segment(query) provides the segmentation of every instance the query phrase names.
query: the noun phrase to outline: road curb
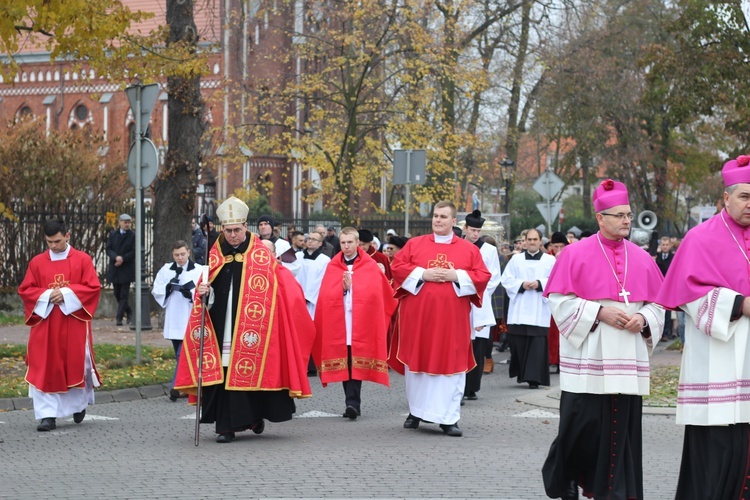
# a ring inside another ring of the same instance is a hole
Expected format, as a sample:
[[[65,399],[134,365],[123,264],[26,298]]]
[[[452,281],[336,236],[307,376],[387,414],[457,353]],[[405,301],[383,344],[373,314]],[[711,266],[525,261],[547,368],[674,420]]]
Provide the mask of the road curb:
[[[517,397],[516,401],[522,403],[547,409],[559,410],[559,402],[561,391],[559,387],[541,388],[537,390],[529,390],[527,394]],[[644,405],[642,409],[643,414],[654,415],[676,415],[676,407],[652,406]]]
[[[96,404],[105,404],[132,401],[142,399],[150,399],[164,396],[168,396],[172,385],[164,384],[157,384],[134,388],[130,388],[107,391],[95,391]],[[21,398],[8,398],[0,399],[0,412],[4,412],[20,410],[29,410],[33,409],[33,401],[27,397]]]

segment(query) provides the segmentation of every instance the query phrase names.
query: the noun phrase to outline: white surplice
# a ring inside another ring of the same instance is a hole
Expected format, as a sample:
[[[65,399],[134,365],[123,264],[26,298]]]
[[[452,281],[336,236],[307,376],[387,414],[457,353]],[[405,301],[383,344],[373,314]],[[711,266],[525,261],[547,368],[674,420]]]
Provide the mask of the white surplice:
[[[542,296],[542,292],[545,288],[556,259],[550,255],[542,253],[541,258],[537,260],[526,258],[526,251],[513,256],[505,267],[501,277],[501,282],[509,298],[509,307],[507,313],[507,324],[538,326],[546,328],[550,327],[550,310],[547,299]],[[518,291],[525,281],[539,281],[542,286],[542,291],[527,290],[522,293]]]
[[[174,263],[168,263],[161,268],[155,278],[151,293],[158,304],[165,309],[165,316],[163,332],[164,339],[175,340],[183,340],[193,304],[193,299],[196,288],[191,289],[191,297],[187,298],[177,291],[173,291],[167,296],[166,288],[171,279],[175,277],[175,269],[171,269]],[[203,271],[204,266],[194,263],[192,270],[187,270],[190,264],[186,263],[179,277],[179,284],[183,285],[192,281],[196,287]]]
[[[560,332],[560,388],[564,391],[575,393],[649,395],[649,356],[661,336],[664,323],[664,309],[654,303],[632,302],[627,306],[623,303],[607,299],[593,301],[580,298],[572,294],[549,294],[550,307]],[[640,334],[612,327],[602,322],[592,331],[600,307],[617,307],[629,315],[642,314],[650,328],[651,336],[647,339]]]
[[[680,307],[686,312],[685,331],[685,344],[682,356],[679,382],[676,420],[678,424],[708,426],[750,423],[750,318],[743,315],[735,321],[730,320],[737,292],[726,288],[716,287],[704,296]]]
[[[315,259],[303,258],[307,251],[306,249],[298,253],[298,262],[301,268],[295,277],[303,290],[307,305],[307,309],[313,319],[318,298],[321,283],[326,270],[327,266],[331,259],[323,253],[319,253]]]
[[[483,294],[482,303],[482,307],[477,307],[472,303],[471,310],[472,341],[476,337],[488,339],[490,334],[491,327],[495,325],[496,321],[492,305],[492,296],[500,282],[501,274],[501,268],[497,248],[489,243],[484,243],[480,248],[480,252],[487,269],[491,273],[491,277]],[[481,331],[476,331],[475,327],[483,327]]]

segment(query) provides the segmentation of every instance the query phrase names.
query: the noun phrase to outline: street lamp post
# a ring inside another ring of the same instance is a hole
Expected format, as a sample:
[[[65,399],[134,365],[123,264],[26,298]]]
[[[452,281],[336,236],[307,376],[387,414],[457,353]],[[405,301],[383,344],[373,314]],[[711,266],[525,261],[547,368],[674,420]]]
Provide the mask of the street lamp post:
[[[513,168],[516,164],[506,156],[500,163],[502,169],[502,173],[505,184],[505,189],[504,212],[509,214],[509,210],[510,200],[509,193],[513,171]]]

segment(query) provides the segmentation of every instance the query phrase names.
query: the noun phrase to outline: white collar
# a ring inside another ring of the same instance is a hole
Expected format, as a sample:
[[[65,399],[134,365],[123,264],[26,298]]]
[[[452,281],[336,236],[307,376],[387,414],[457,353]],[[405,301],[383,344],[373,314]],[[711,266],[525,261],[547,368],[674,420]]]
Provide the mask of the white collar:
[[[435,242],[438,243],[443,244],[450,243],[452,240],[454,235],[453,231],[447,235],[439,235],[435,233],[433,233]]]
[[[56,261],[63,260],[67,259],[71,248],[70,244],[67,244],[66,249],[62,252],[58,253],[50,251],[49,249],[50,259],[52,261]]]

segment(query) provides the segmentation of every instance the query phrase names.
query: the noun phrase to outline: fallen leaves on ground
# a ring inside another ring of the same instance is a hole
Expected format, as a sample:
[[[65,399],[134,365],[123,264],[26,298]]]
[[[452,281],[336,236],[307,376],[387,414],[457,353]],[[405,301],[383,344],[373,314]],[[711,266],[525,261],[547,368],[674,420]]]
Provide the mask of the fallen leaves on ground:
[[[675,407],[677,399],[677,390],[679,379],[679,367],[675,366],[657,366],[651,368],[651,388],[650,395],[644,397],[644,405],[653,406]]]

